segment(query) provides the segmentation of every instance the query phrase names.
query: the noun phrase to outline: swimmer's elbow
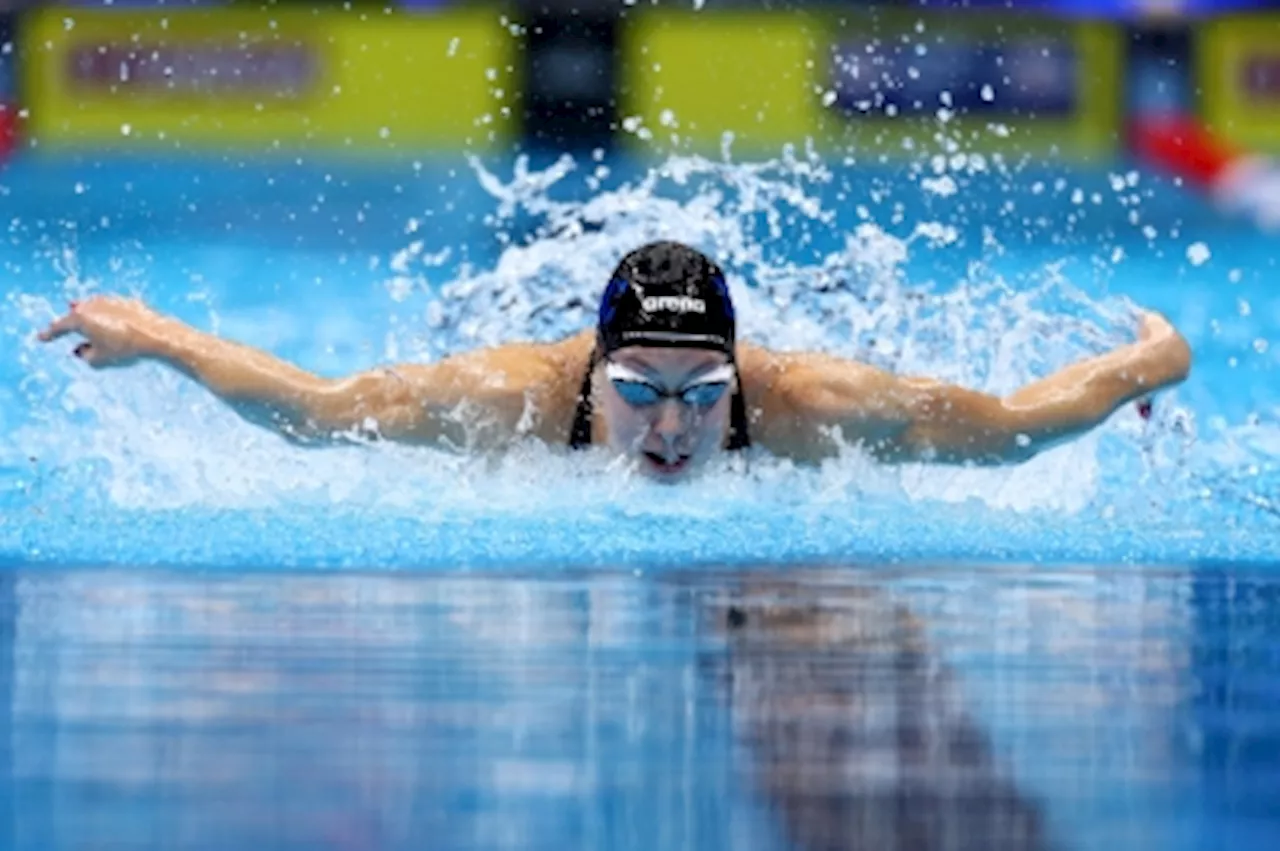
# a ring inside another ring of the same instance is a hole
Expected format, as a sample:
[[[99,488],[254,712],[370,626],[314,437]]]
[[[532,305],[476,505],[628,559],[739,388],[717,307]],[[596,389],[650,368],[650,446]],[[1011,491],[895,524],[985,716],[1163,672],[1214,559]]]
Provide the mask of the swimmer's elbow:
[[[999,466],[1025,463],[1057,443],[1058,435],[1036,429],[1023,412],[1007,404],[1005,399],[962,390],[945,401],[938,400],[904,430],[898,442],[903,453],[912,460],[971,466]]]
[[[253,424],[274,432],[293,445],[308,447],[325,446],[356,440],[366,440],[379,438],[379,423],[401,426],[406,405],[403,392],[397,392],[395,385],[377,373],[365,373],[344,379],[309,378],[306,382],[296,382],[268,393],[229,395],[226,399],[239,416]]]
[[[315,385],[275,427],[290,440],[308,444],[381,441],[449,448],[497,449],[545,428],[546,395],[522,381],[502,381],[502,376],[444,365],[407,365],[373,370]]]
[[[1007,400],[998,400],[997,413],[971,441],[976,450],[970,459],[979,465],[990,466],[1020,465],[1082,434],[1102,418],[1087,411],[1078,411],[1069,416],[1058,412],[1029,411],[1010,404]]]
[[[1074,435],[1077,431],[1068,424],[1054,420],[1045,421],[1013,406],[1007,400],[997,399],[993,407],[994,414],[983,426],[979,435],[972,443],[981,450],[974,454],[973,460],[980,465],[989,466],[1019,465],[1028,462]]]
[[[290,444],[301,447],[313,447],[329,445],[336,441],[336,434],[331,430],[324,429],[317,418],[307,413],[306,401],[295,396],[287,400],[261,401],[229,400],[232,410],[246,422],[274,433]]]
[[[303,440],[335,440],[345,438],[375,439],[379,437],[395,437],[415,426],[411,413],[417,408],[413,387],[392,369],[381,369],[321,383],[308,398],[298,432]]]
[[[307,433],[314,436],[363,441],[383,440],[427,446],[482,446],[492,442],[496,433],[505,433],[508,420],[515,421],[513,399],[525,399],[522,394],[457,378],[452,371],[432,368],[388,368],[363,373],[331,383],[316,398],[307,418]]]
[[[435,411],[439,388],[419,370],[383,368],[335,379],[311,377],[306,381],[275,388],[271,392],[227,399],[244,419],[275,432],[290,443],[301,446],[325,446],[353,442],[387,440],[428,443],[435,437]]]

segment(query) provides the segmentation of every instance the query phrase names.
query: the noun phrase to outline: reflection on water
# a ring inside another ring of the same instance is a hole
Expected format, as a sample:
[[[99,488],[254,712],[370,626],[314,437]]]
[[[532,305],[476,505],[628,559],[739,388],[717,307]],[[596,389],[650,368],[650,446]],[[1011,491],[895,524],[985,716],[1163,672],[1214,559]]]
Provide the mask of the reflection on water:
[[[1039,809],[996,764],[986,733],[973,722],[950,672],[932,649],[918,620],[878,592],[864,587],[802,581],[793,577],[748,582],[727,609],[725,621],[734,638],[729,666],[735,731],[744,746],[744,762],[758,775],[765,799],[775,805],[795,842],[804,849],[887,848],[934,849],[1037,849],[1046,847]]]
[[[0,845],[24,851],[99,849],[564,849],[991,849],[1159,847],[1271,848],[1280,820],[1266,802],[1280,772],[1280,722],[1267,712],[1280,688],[1280,587],[1271,577],[1165,573],[951,568],[944,571],[858,570],[518,576],[18,570],[0,573]]]

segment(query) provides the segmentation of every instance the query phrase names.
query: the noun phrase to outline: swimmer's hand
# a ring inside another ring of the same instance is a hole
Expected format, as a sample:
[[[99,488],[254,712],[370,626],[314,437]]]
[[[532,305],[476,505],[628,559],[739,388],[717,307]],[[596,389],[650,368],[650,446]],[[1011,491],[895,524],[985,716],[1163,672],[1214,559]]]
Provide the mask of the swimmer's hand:
[[[1139,310],[1138,315],[1138,337],[1140,342],[1164,345],[1169,348],[1169,355],[1181,361],[1184,373],[1189,369],[1190,359],[1190,349],[1184,338],[1164,316],[1152,310]]]
[[[159,362],[193,378],[251,422],[272,428],[292,439],[300,439],[313,430],[315,412],[320,408],[327,382],[268,353],[203,333],[175,318],[158,313],[136,299],[104,296],[71,303],[70,309],[37,335],[42,342],[50,342],[75,333],[85,339],[72,350],[74,355],[96,369],[127,366],[144,359]]]
[[[42,342],[50,342],[73,333],[85,338],[73,351],[74,355],[95,368],[124,366],[155,352],[162,334],[163,318],[138,300],[115,297],[97,297],[81,302],[71,302],[67,313],[57,318],[37,336]]]
[[[1151,378],[1153,392],[1184,381],[1189,374],[1192,356],[1190,347],[1183,335],[1162,315],[1154,311],[1144,310],[1139,312],[1138,334],[1139,346],[1144,349],[1153,366]]]

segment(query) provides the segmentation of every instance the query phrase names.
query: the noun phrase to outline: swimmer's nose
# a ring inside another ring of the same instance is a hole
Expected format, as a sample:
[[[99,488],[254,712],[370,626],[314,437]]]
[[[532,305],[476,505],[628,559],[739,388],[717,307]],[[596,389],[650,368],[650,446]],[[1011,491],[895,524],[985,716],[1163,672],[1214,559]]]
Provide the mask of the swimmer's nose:
[[[652,430],[669,445],[682,434],[685,428],[683,413],[679,404],[673,400],[664,400],[660,405]]]

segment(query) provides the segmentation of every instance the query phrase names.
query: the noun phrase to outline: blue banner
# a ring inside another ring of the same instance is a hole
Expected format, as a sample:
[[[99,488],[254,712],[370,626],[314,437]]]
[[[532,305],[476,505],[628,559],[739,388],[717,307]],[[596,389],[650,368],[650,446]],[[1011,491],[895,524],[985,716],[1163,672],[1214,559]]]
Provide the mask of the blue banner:
[[[1068,37],[1010,36],[1000,45],[956,37],[920,53],[911,46],[891,45],[868,39],[850,39],[835,44],[829,76],[836,96],[835,107],[853,115],[891,112],[898,115],[935,115],[941,106],[961,115],[982,115],[1010,117],[1067,117],[1077,110],[1078,60],[1074,44]]]

